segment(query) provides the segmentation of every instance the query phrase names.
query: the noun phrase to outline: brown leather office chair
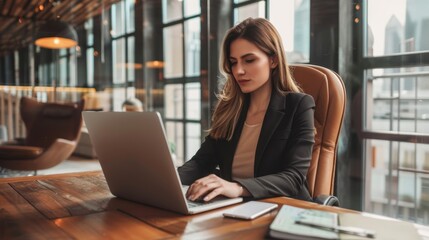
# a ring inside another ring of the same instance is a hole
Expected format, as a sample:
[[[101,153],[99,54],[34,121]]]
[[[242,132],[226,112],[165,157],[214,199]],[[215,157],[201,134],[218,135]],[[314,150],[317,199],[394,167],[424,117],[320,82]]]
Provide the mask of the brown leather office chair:
[[[20,101],[20,114],[27,131],[27,135],[23,142],[18,144],[8,144],[0,146],[0,167],[15,170],[31,170],[37,172],[37,170],[46,169],[57,165],[71,155],[75,147],[80,134],[82,123],[82,118],[81,113],[83,108],[84,102],[63,104],[57,103],[43,103],[31,98],[22,97]]]
[[[343,81],[340,76],[333,71],[320,66],[305,64],[290,65],[291,72],[295,80],[301,87],[305,93],[313,96],[316,105],[314,116],[314,120],[316,130],[315,143],[313,149],[312,158],[307,176],[308,186],[311,194],[315,201],[327,205],[338,205],[338,199],[332,196],[334,187],[335,179],[336,157],[338,140],[345,110],[346,98],[346,93]]]

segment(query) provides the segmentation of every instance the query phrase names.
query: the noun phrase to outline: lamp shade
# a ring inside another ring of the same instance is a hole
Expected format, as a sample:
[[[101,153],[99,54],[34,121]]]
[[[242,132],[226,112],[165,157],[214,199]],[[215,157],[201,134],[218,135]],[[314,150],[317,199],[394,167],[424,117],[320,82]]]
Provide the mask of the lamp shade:
[[[49,21],[42,25],[37,32],[35,38],[35,45],[46,48],[55,49],[69,48],[77,45],[78,41],[77,33],[74,28],[70,25],[64,22],[54,20],[56,21]]]

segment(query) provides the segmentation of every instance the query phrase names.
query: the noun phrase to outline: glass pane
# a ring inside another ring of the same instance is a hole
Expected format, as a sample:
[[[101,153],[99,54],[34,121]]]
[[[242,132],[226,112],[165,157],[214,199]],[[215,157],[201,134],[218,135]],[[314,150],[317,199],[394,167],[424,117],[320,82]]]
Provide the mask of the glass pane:
[[[186,118],[189,119],[196,120],[200,120],[201,118],[201,88],[200,83],[189,83],[185,85],[186,95]]]
[[[427,99],[419,99],[417,103],[417,117],[416,128],[416,132],[423,133],[429,133],[429,100]]]
[[[86,82],[88,86],[94,86],[94,49],[92,48],[88,48],[86,52],[87,68],[87,80]]]
[[[122,37],[121,39],[114,40],[112,43],[112,54],[113,74],[113,83],[124,83],[125,81],[125,41]]]
[[[77,63],[77,52],[74,47],[71,50],[70,48],[69,64],[69,79],[68,86],[77,86],[77,67],[76,69]]]
[[[377,166],[378,165],[383,162],[380,158],[381,152],[386,151],[386,153],[388,153],[385,148],[378,147],[374,140],[370,140],[374,144],[371,149],[372,149],[372,156],[373,158],[371,162],[372,162],[375,167],[371,168],[370,185],[370,194],[369,198],[371,202],[371,205],[375,205],[374,202],[383,202],[382,199],[384,199],[384,193],[386,188],[385,169]],[[380,210],[377,213],[381,214]],[[373,211],[376,209],[372,209]]]
[[[415,210],[416,212],[416,222],[420,224],[426,224],[426,226],[429,222],[429,176],[426,174],[417,174],[417,205]]]
[[[127,90],[127,98],[132,98],[136,97],[136,91],[135,87],[128,87]]]
[[[372,106],[372,111],[368,113],[372,115],[372,119],[371,124],[368,124],[371,130],[386,131],[398,131],[398,120],[399,122],[398,113],[398,99],[391,99],[387,100],[381,99],[373,99]]]
[[[391,114],[392,114],[391,121],[391,130],[394,131],[399,131],[399,121],[402,119],[399,119],[399,100],[397,99],[393,99],[391,103],[392,103],[392,108],[393,110]]]
[[[129,33],[133,32],[135,29],[135,0],[126,0],[125,5],[126,3],[126,27],[127,31],[125,32]]]
[[[67,86],[67,59],[66,57],[62,57],[61,59],[60,57],[59,66],[60,73],[59,78],[59,82],[57,82],[58,86]]]
[[[201,10],[200,4],[200,0],[184,0],[184,13],[185,17],[191,16],[194,15],[200,14]]]
[[[396,199],[397,185],[397,171],[393,171],[396,165],[393,163],[397,162],[398,153],[397,155],[398,145],[392,142],[379,140],[368,140],[371,158],[367,162],[367,167],[370,171],[370,175],[368,176],[370,192],[367,192],[369,196],[367,197],[370,203],[368,207],[370,212],[390,216],[392,215],[389,202],[393,199]],[[392,159],[392,167],[390,162]]]
[[[170,151],[171,153],[176,166],[181,166],[184,162],[184,150],[183,152],[184,146],[183,125],[182,123],[176,122],[167,121],[165,125],[166,129],[167,140],[170,147]]]
[[[260,1],[255,3],[250,4],[240,7],[234,9],[234,15],[235,23],[238,23],[249,17],[258,17],[265,18],[265,3],[264,1]]]
[[[63,56],[67,55],[67,49],[59,49],[59,55],[60,57]]]
[[[429,224],[429,174],[416,172],[415,169],[420,170],[429,170],[429,145],[425,144],[420,144],[374,140],[368,140],[371,154],[371,158],[368,166],[371,170],[368,179],[370,183],[369,204],[367,211],[388,216],[425,224]]]
[[[386,130],[386,131],[390,130],[390,125],[391,113],[390,108],[391,104],[390,100],[378,100],[374,99],[373,106],[372,117],[373,115],[372,127],[373,131],[374,129],[381,130]]]
[[[391,87],[391,79],[389,78],[376,78],[372,80],[372,97],[375,98],[389,98],[392,96]]]
[[[234,0],[234,3],[240,3],[245,2],[250,0]]]
[[[416,144],[416,149],[417,153],[416,158],[416,168],[419,170],[429,171],[429,145],[427,144]]]
[[[282,37],[284,47],[287,55],[287,59],[289,63],[304,62],[309,62],[310,36],[310,0],[294,1],[296,0],[271,0],[269,6],[270,20],[274,25]]]
[[[13,56],[14,62],[13,68],[15,75],[15,82],[18,86],[20,84],[20,80],[19,65],[19,61],[20,61],[19,57],[19,53],[18,51],[14,51],[13,53],[14,57]]]
[[[112,25],[111,36],[114,37],[120,36],[124,34],[125,32],[125,21],[124,6],[124,2],[122,1],[113,5],[112,4],[111,12],[112,16],[111,21]]]
[[[163,22],[165,23],[176,20],[181,19],[183,15],[182,12],[182,1],[174,0],[162,0],[163,18]]]
[[[370,149],[372,159],[371,160],[371,166],[372,168],[383,169],[389,169],[391,151],[391,147],[388,141],[374,140],[369,140],[371,144]]]
[[[91,18],[85,22],[84,27],[86,31],[87,42],[87,46],[92,46],[94,43],[93,25],[93,19]]]
[[[166,118],[174,118],[178,119],[183,118],[183,85],[181,84],[166,84],[165,87],[164,101],[165,103],[165,114]]]
[[[49,71],[48,69],[49,73],[49,84],[52,85],[54,80],[55,82],[56,80],[56,84],[58,84],[58,77],[56,71],[56,66],[57,68],[56,64],[58,63],[55,62],[53,62],[49,64]]]
[[[417,85],[415,88],[417,91],[417,97],[421,99],[423,98],[425,99],[429,99],[429,74],[425,74],[416,77],[417,79]],[[429,66],[424,66],[426,67],[408,68],[410,72],[429,72]]]
[[[164,68],[164,74],[165,78],[182,77],[183,75],[183,46],[182,25],[178,24],[168,27],[164,28],[164,59],[165,63]]]
[[[123,103],[126,99],[126,92],[125,88],[113,88],[112,91],[113,91],[112,93],[113,107],[113,111],[122,111],[122,105]]]
[[[400,100],[399,111],[399,131],[406,132],[416,132],[416,105],[414,101],[415,100],[403,99],[405,100]]]
[[[379,56],[396,54],[410,52],[425,51],[429,50],[428,34],[429,24],[429,11],[425,10],[429,7],[429,1],[387,0],[367,0],[367,7],[368,20],[367,33],[367,41],[368,47],[366,56]]]
[[[397,212],[395,216],[397,218],[406,220],[410,221],[410,220],[414,221],[415,217],[415,207],[416,207],[415,203],[416,199],[416,174],[411,172],[406,172],[400,171],[398,179],[398,193],[396,207]]]
[[[46,66],[45,64],[40,64],[39,67],[38,75],[36,79],[35,78],[35,82],[36,86],[42,86],[43,84],[43,79],[46,79],[43,77],[47,75],[44,74]]]
[[[402,142],[400,143],[399,144],[400,148],[399,149],[399,157],[400,155],[399,162],[399,167],[402,168],[406,168],[415,169],[416,167],[416,148],[415,150],[416,145],[414,143],[410,143]]]
[[[127,65],[127,81],[132,82],[136,81],[135,80],[135,70],[138,66],[135,62],[135,44],[134,37],[128,37],[127,42],[128,40],[127,45],[128,51],[127,58],[128,56],[126,67]]]
[[[397,68],[377,69],[369,70],[367,74],[369,88],[368,93],[373,97],[368,99],[368,114],[373,114],[367,117],[372,120],[367,125],[367,129],[374,130],[386,130],[408,132],[429,133],[429,127],[427,123],[429,117],[429,74],[427,74],[428,67],[412,67],[410,68]]]
[[[198,76],[200,73],[200,54],[201,50],[200,31],[200,18],[195,18],[185,22],[185,49],[186,65],[186,76]]]
[[[185,156],[188,161],[191,157],[195,155],[201,144],[201,125],[198,123],[187,123],[186,126],[186,137],[187,143],[186,156]]]

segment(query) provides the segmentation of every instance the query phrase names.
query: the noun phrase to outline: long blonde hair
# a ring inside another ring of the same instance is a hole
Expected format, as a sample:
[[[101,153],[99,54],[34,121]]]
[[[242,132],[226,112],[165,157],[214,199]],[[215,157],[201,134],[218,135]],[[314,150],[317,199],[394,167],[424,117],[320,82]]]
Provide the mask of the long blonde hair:
[[[284,95],[288,92],[301,92],[301,90],[294,81],[290,73],[285,54],[281,38],[274,26],[268,20],[261,18],[248,18],[229,30],[224,38],[220,55],[219,67],[222,74],[226,80],[225,84],[222,90],[218,95],[218,102],[215,108],[212,119],[212,127],[209,131],[210,136],[216,139],[224,139],[231,140],[243,106],[245,98],[233,76],[231,69],[231,64],[229,59],[230,55],[230,46],[233,41],[240,38],[248,41],[254,44],[269,57],[275,58],[278,64],[272,71],[271,78],[273,89]]]

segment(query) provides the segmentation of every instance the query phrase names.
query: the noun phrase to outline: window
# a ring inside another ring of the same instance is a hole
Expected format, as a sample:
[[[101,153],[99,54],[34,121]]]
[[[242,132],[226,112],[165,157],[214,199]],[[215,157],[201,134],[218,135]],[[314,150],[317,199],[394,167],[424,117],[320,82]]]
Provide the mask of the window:
[[[112,5],[111,10],[111,22],[112,28],[110,32],[112,39],[112,53],[113,99],[113,111],[120,111],[122,108],[122,104],[127,98],[134,97],[135,91],[134,85],[135,77],[135,70],[141,67],[135,63],[135,35],[134,37],[135,25],[134,19],[135,11],[134,0],[125,0]]]
[[[251,1],[235,0],[234,11],[234,23],[236,24],[250,17],[256,18],[257,17],[265,18],[266,16],[266,1]]]
[[[18,51],[14,51],[14,74],[15,82],[18,86],[20,84],[19,67],[19,53]]]
[[[428,166],[429,158],[429,147],[427,143],[429,138],[429,68],[421,60],[423,55],[428,54],[429,47],[425,30],[429,27],[429,12],[422,10],[429,6],[426,1],[414,1],[398,0],[394,1],[376,0],[366,0],[365,26],[363,30],[366,44],[362,52],[365,69],[363,69],[365,98],[364,137],[366,139],[365,152],[367,179],[365,207],[366,211],[425,224],[429,224],[429,210],[427,206],[427,180],[429,176]]]
[[[67,86],[67,74],[68,76],[67,69],[68,69],[67,62],[67,50],[65,49],[60,49],[59,52],[60,52],[59,67],[60,69],[59,74],[59,80],[56,84],[59,86]]]
[[[291,0],[269,0],[269,18],[279,32],[282,38],[286,53],[288,62],[291,63],[300,63],[309,62],[310,58],[310,0],[303,0],[299,1]]]
[[[264,18],[266,14],[265,15],[266,7],[265,9],[266,2],[264,1],[260,1],[248,4],[239,6],[234,9],[234,15],[235,23],[238,23],[249,17],[260,17]]]
[[[89,87],[94,86],[94,59],[95,55],[94,48],[94,42],[93,23],[93,19],[91,18],[85,22],[84,25],[85,30],[86,34],[86,41],[87,45],[86,52],[86,60],[87,78],[86,85]]]
[[[166,133],[176,164],[180,165],[194,155],[201,143],[201,90],[200,75],[201,43],[200,36],[201,32],[200,5],[200,0],[185,0],[181,1],[173,0],[163,0],[163,21],[164,25],[163,29],[164,63],[163,74],[165,82],[164,87],[165,119]]]
[[[175,78],[183,76],[183,38],[182,36],[183,32],[183,28],[182,24],[177,24],[171,26],[165,27],[163,31],[164,35],[164,52],[169,54],[164,54],[164,59],[165,63],[164,68],[164,74],[166,78]]]
[[[310,0],[302,0],[298,1],[292,0],[273,0],[261,1],[239,0],[234,0],[234,23],[236,24],[249,17],[258,18],[256,17],[268,18],[275,26],[282,38],[286,53],[288,62],[291,63],[302,63],[309,62],[310,54]]]
[[[428,2],[423,0],[412,1],[400,0],[391,1],[387,0],[369,0],[367,9],[368,13],[368,23],[366,31],[367,39],[367,43],[366,56],[380,56],[425,51],[429,51],[429,44],[427,40],[429,37],[429,20],[427,11],[425,10],[428,6]]]

